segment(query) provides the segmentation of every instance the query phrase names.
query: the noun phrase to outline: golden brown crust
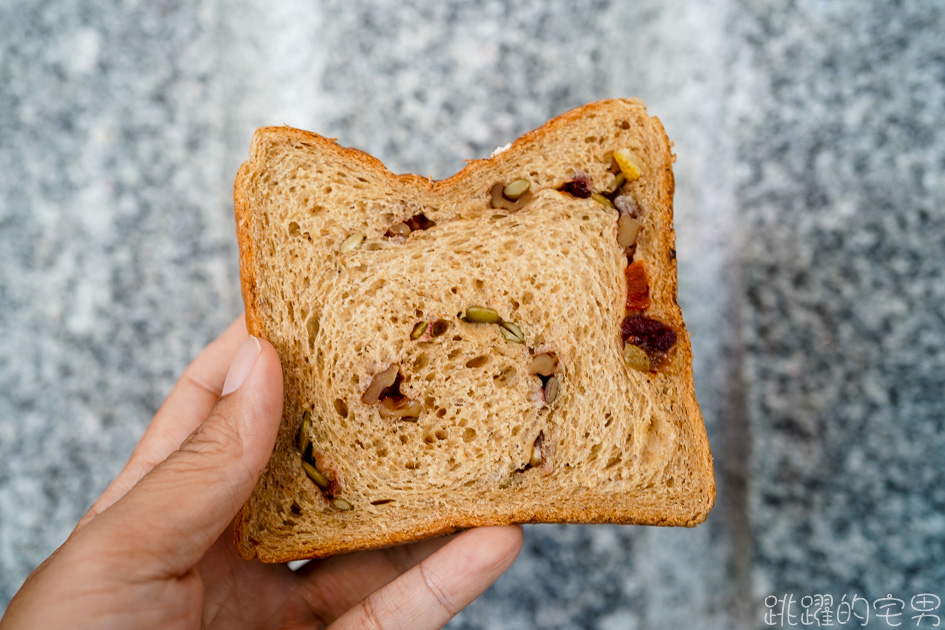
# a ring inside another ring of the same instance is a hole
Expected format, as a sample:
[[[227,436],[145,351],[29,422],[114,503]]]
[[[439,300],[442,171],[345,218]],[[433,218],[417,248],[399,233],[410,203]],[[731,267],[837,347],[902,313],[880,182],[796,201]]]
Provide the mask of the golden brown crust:
[[[240,251],[240,272],[249,334],[264,336],[266,328],[262,319],[257,271],[257,234],[246,193],[254,161],[263,160],[268,144],[276,140],[304,142],[313,146],[316,151],[332,154],[335,160],[371,170],[388,181],[392,188],[412,187],[422,193],[440,193],[483,178],[513,156],[518,155],[577,121],[620,107],[638,124],[649,128],[646,135],[655,145],[661,165],[657,173],[656,192],[661,213],[659,228],[654,235],[662,240],[655,249],[665,253],[667,270],[659,275],[661,302],[672,302],[662,315],[677,333],[679,339],[672,362],[668,368],[683,386],[677,402],[684,407],[682,415],[692,420],[680,426],[680,440],[689,450],[678,450],[673,457],[697,459],[706,477],[698,480],[696,494],[683,498],[673,511],[655,501],[633,500],[617,508],[598,504],[577,506],[570,502],[507,510],[502,513],[447,515],[436,518],[419,518],[412,528],[377,531],[351,539],[340,536],[332,543],[315,548],[302,539],[284,553],[253,544],[246,532],[247,506],[236,519],[235,536],[238,549],[244,557],[258,556],[263,562],[284,562],[304,557],[320,557],[354,550],[383,547],[440,535],[468,527],[540,522],[579,523],[606,523],[693,526],[704,521],[715,501],[715,485],[712,473],[712,459],[693,385],[691,346],[686,328],[676,305],[677,284],[672,204],[674,185],[672,149],[659,120],[646,114],[642,101],[631,99],[592,103],[567,112],[515,141],[508,150],[490,158],[470,161],[462,170],[447,179],[436,182],[413,174],[398,175],[390,172],[379,160],[359,150],[339,146],[335,141],[310,132],[284,127],[269,127],[256,130],[249,161],[241,167],[234,185],[236,228]]]

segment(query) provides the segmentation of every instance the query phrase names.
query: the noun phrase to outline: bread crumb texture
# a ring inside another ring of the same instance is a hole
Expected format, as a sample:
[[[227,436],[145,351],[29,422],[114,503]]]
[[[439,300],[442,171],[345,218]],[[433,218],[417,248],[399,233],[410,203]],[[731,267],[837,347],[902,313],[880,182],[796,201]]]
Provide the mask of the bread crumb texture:
[[[259,129],[234,187],[243,284],[249,330],[271,341],[281,356],[285,381],[284,417],[271,461],[237,520],[237,545],[243,556],[282,561],[394,544],[472,526],[521,522],[600,522],[693,525],[705,519],[715,497],[712,460],[692,384],[690,344],[677,303],[672,203],[672,152],[661,125],[636,99],[599,102],[571,111],[528,134],[491,159],[473,161],[454,177],[436,182],[413,175],[394,175],[373,157],[314,134],[285,127]],[[620,323],[628,315],[626,270],[630,260],[645,266],[650,300],[645,315],[670,327],[677,337],[671,349],[654,355],[654,370],[640,370],[626,361]],[[632,251],[617,244],[617,219],[628,207],[641,227]],[[520,179],[529,181],[525,202],[495,204],[492,188]],[[640,178],[626,182],[612,155],[623,148],[635,155]],[[556,360],[552,375],[535,373],[535,357],[545,353]],[[301,465],[304,458],[330,483],[322,489]],[[574,180],[584,180],[596,197],[569,193]],[[481,307],[489,323],[469,307]]]

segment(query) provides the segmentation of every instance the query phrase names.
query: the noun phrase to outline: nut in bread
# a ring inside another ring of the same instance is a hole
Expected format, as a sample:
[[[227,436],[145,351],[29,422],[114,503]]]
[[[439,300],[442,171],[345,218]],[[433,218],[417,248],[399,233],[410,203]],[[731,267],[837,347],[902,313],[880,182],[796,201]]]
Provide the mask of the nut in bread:
[[[489,159],[472,161],[459,173],[443,181],[390,173],[378,160],[315,134],[284,127],[259,129],[233,188],[248,331],[272,341],[282,359],[285,381],[284,419],[272,458],[235,525],[241,555],[277,562],[399,543],[473,526],[529,522],[618,523],[693,525],[704,520],[714,501],[712,461],[692,382],[690,344],[676,300],[676,268],[672,219],[672,153],[661,124],[636,99],[593,102],[556,118]]]

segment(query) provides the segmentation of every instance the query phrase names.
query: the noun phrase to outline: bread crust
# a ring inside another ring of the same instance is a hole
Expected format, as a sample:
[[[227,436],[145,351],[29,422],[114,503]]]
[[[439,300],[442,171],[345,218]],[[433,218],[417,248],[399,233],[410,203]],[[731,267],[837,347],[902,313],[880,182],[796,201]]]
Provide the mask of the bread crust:
[[[250,151],[250,160],[240,167],[234,185],[234,204],[240,256],[241,289],[245,306],[247,330],[252,335],[267,337],[262,305],[256,235],[254,222],[251,178],[264,158],[264,147],[272,143],[305,143],[315,152],[332,156],[329,160],[373,173],[392,189],[414,189],[418,196],[443,194],[486,179],[512,157],[528,153],[566,129],[594,117],[610,120],[616,110],[643,128],[641,132],[655,148],[657,168],[650,174],[654,208],[660,213],[648,235],[659,240],[652,247],[666,255],[654,300],[661,304],[660,317],[675,330],[679,338],[666,374],[679,388],[672,404],[680,406],[679,416],[688,419],[678,427],[680,444],[667,467],[682,458],[693,463],[692,492],[677,499],[671,508],[655,498],[634,499],[630,510],[617,498],[606,505],[606,498],[589,491],[586,497],[534,506],[508,506],[490,513],[418,515],[412,525],[364,532],[351,539],[339,534],[334,540],[314,545],[301,537],[284,546],[261,545],[250,530],[251,510],[249,502],[235,519],[234,537],[240,554],[247,558],[256,557],[265,562],[285,562],[301,558],[316,558],[356,550],[384,547],[446,534],[460,529],[518,523],[604,523],[654,525],[693,526],[703,522],[714,504],[715,492],[712,458],[693,384],[691,344],[677,304],[677,273],[672,208],[674,185],[672,147],[658,118],[647,116],[643,103],[635,98],[595,102],[572,110],[519,138],[507,150],[487,159],[470,160],[462,170],[441,182],[411,174],[398,175],[390,172],[379,160],[359,150],[338,145],[335,140],[313,133],[287,127],[267,127],[257,130]]]

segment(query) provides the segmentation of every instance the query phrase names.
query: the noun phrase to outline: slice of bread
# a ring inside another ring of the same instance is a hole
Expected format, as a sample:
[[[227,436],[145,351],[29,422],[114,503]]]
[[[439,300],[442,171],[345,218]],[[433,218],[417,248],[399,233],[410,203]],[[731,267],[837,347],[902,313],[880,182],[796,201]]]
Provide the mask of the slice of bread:
[[[405,542],[474,526],[541,522],[694,525],[702,522],[713,505],[715,490],[711,456],[692,381],[690,343],[676,299],[677,286],[672,213],[672,149],[660,122],[637,100],[609,100],[574,109],[527,134],[489,159],[474,161],[444,181],[391,173],[375,158],[312,133],[286,127],[260,128],[233,187],[248,332],[268,339],[281,355],[285,382],[284,416],[271,460],[236,522],[236,543],[242,556],[275,563]]]

